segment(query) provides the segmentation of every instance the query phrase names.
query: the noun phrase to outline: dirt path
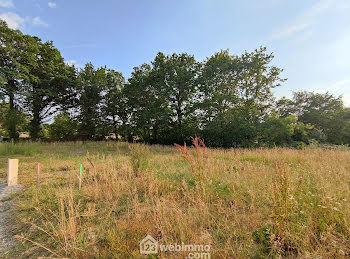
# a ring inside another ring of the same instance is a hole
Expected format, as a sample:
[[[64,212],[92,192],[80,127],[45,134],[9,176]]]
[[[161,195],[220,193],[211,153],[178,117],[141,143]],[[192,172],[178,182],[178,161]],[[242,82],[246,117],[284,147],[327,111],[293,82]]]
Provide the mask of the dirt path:
[[[15,242],[13,238],[11,233],[9,224],[11,217],[11,200],[9,200],[10,194],[18,191],[22,188],[19,186],[8,187],[6,183],[1,183],[0,186],[0,256],[5,255],[8,250],[15,245]]]

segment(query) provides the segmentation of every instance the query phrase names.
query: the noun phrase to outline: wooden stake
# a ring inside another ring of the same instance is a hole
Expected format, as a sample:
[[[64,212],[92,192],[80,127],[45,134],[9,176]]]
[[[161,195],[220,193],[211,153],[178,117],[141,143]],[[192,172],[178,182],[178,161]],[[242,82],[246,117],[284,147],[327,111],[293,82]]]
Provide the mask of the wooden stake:
[[[39,182],[40,168],[40,163],[37,163],[37,180],[36,187],[39,188]]]
[[[18,159],[8,159],[8,167],[7,178],[7,182],[8,186],[13,186],[17,185],[18,169],[18,163],[19,163]]]

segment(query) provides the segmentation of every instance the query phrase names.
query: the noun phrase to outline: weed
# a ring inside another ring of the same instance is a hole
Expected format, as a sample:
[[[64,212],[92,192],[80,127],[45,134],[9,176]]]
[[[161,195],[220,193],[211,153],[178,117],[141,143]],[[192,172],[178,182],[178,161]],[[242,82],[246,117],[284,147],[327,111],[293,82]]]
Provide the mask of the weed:
[[[174,145],[175,145],[181,154],[181,157],[186,160],[189,164],[191,168],[191,171],[193,175],[202,177],[202,175],[203,159],[206,151],[206,147],[204,143],[204,140],[199,138],[196,136],[195,138],[191,137],[192,143],[193,143],[192,147],[194,151],[194,154],[190,154],[192,153],[187,149],[186,144],[185,142],[183,146],[175,143]]]

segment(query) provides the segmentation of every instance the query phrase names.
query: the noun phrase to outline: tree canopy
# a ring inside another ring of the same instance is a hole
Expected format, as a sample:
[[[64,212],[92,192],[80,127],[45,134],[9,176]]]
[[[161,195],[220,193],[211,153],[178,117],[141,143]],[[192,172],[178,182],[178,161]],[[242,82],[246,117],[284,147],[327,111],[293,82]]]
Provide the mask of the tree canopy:
[[[18,30],[11,30],[4,21],[0,21],[0,134],[10,139],[17,140],[20,131],[29,131],[32,139],[49,138],[53,140],[101,140],[113,134],[116,140],[121,139],[128,141],[136,140],[154,144],[168,144],[189,142],[191,137],[196,135],[204,138],[208,146],[221,147],[292,146],[299,147],[313,142],[340,144],[350,144],[350,108],[345,108],[341,97],[334,96],[329,93],[299,92],[294,93],[292,98],[275,99],[273,89],[282,85],[286,79],[281,77],[282,69],[272,65],[274,56],[264,47],[238,55],[231,55],[228,50],[222,50],[202,61],[197,61],[193,55],[186,53],[165,54],[160,51],[152,61],[134,68],[129,78],[125,79],[121,72],[105,67],[96,67],[91,63],[87,63],[82,69],[66,64],[60,52],[51,41],[44,42],[37,37],[23,34]]]

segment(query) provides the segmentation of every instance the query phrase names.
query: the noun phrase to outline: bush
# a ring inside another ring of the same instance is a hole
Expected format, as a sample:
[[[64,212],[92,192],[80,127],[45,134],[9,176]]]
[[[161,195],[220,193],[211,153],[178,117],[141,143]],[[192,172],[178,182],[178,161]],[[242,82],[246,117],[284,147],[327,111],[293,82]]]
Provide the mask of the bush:
[[[301,141],[294,141],[291,145],[291,147],[301,150],[306,148],[307,145],[303,142]]]
[[[76,138],[77,132],[77,125],[67,114],[61,113],[56,116],[53,123],[48,127],[48,134],[50,138],[49,139],[62,141],[73,140]]]

